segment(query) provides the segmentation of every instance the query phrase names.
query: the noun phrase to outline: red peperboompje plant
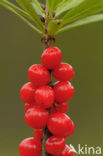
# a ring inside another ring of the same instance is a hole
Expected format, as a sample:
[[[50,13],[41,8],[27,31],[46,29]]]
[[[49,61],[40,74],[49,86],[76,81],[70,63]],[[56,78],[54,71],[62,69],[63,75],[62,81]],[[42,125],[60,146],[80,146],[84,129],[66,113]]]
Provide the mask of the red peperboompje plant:
[[[74,94],[74,88],[69,81],[74,77],[74,72],[73,67],[69,64],[62,61],[62,53],[60,49],[50,45],[56,42],[55,35],[72,28],[90,23],[99,21],[103,20],[103,14],[101,13],[103,10],[103,0],[46,0],[45,4],[40,3],[38,0],[16,0],[20,7],[13,4],[7,0],[0,0],[0,4],[7,8],[19,17],[30,27],[37,32],[42,35],[41,40],[44,46],[44,51],[41,57],[41,64],[35,64],[30,67],[28,71],[28,77],[30,82],[26,83],[21,89],[20,93],[22,101],[25,103],[25,121],[29,127],[33,128],[34,135],[32,138],[28,138],[24,140],[20,143],[19,148],[20,156],[72,156],[74,155],[72,151],[69,146],[65,144],[65,139],[71,136],[75,132],[75,127],[73,122],[70,117],[65,114],[68,109],[68,101],[70,101]],[[57,81],[55,84],[50,77],[53,76]]]
[[[44,155],[49,155],[58,156],[63,155],[63,151],[65,151],[65,156],[69,156],[74,154],[70,150],[66,152],[65,149],[67,146],[65,143],[65,138],[67,138],[73,134],[75,129],[75,127],[73,121],[64,113],[66,113],[68,108],[68,104],[67,102],[71,99],[74,94],[74,88],[69,81],[71,79],[74,77],[74,71],[71,65],[70,65],[66,63],[61,63],[62,59],[62,53],[60,49],[56,47],[50,47],[45,49],[41,57],[41,61],[42,65],[36,64],[33,65],[29,68],[28,73],[28,77],[30,81],[30,82],[26,83],[21,89],[20,93],[22,101],[25,103],[25,121],[27,125],[34,129],[34,141],[33,143],[33,138],[29,138],[21,142],[19,146],[19,151],[21,156],[29,156],[28,153],[30,153],[30,156],[34,156],[36,152],[36,156]],[[59,81],[55,83],[53,83],[51,79],[51,75],[53,75],[53,77]],[[40,145],[36,144],[35,140],[39,141]],[[40,148],[41,143],[42,144],[42,148]],[[36,146],[35,148],[33,147]]]

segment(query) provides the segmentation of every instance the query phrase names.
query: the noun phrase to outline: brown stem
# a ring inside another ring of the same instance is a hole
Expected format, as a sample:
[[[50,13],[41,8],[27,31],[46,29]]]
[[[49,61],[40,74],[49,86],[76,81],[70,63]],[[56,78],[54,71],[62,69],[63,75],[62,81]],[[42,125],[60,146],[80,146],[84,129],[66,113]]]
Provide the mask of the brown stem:
[[[50,131],[49,133],[47,126],[43,131],[43,135],[42,144],[42,155],[40,156],[51,156],[51,155],[47,153],[45,147],[45,143],[48,137],[49,138],[51,135]]]
[[[48,0],[46,0],[46,4],[45,15],[45,32],[44,36],[45,38],[44,43],[45,49],[49,47],[49,43],[48,38],[49,34],[48,33],[48,29],[49,15],[49,11],[48,4]]]
[[[49,15],[48,1],[49,0],[46,0],[45,14],[45,33],[42,38],[42,43],[43,41],[44,47],[45,49],[49,47],[50,46],[50,42],[48,38],[49,38],[48,29]],[[45,147],[45,143],[47,139],[49,136],[49,132],[47,128],[47,126],[43,131],[42,147],[42,149],[41,156],[50,156],[46,151]]]
[[[47,48],[51,46],[49,45],[53,42],[51,41],[55,42],[55,40],[54,36],[50,36],[48,30],[48,24],[51,19],[52,21],[52,18],[49,18],[49,13],[48,0],[46,0],[45,13],[45,21],[44,25],[45,29],[44,27],[45,31],[45,32],[42,38],[41,39],[41,40],[44,45],[45,50]]]
[[[46,128],[45,130],[44,128],[43,133],[42,146],[42,156],[46,156],[45,143],[47,137],[46,136]]]

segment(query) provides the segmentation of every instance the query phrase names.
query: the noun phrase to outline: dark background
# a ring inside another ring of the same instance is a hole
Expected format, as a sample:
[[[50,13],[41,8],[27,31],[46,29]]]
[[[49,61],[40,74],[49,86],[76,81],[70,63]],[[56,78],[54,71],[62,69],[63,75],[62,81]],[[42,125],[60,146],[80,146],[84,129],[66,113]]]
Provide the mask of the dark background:
[[[70,143],[76,147],[79,143],[84,146],[86,144],[89,146],[102,146],[103,140],[103,22],[99,23],[93,24],[74,29],[57,36],[57,41],[56,45],[63,51],[63,61],[70,63],[74,67],[75,71],[75,77],[72,82],[75,87],[76,92],[74,98],[70,101],[68,114],[72,119],[76,126],[76,130],[74,135],[67,140],[69,145]],[[24,104],[20,101],[19,91],[21,87],[24,83],[28,81],[27,74],[28,67],[36,63],[40,63],[40,57],[42,53],[43,49],[42,45],[40,41],[40,36],[29,28],[17,17],[2,7],[0,5],[0,155],[5,156],[18,156],[18,145],[22,139],[28,137],[33,136],[32,128],[27,127],[24,121]]]

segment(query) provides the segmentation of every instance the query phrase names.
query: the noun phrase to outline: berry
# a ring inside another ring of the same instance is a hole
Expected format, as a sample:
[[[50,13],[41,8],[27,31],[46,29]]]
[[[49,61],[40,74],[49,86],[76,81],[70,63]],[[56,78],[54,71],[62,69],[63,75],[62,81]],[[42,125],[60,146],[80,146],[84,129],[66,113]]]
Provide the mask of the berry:
[[[68,103],[67,102],[63,102],[65,103],[57,104],[57,109],[56,107],[57,111],[57,112],[66,113],[68,109]]]
[[[30,126],[32,128],[36,129],[40,129],[45,128],[45,127],[47,123],[48,117],[49,119],[49,115],[48,111],[45,110],[36,106],[34,106],[34,107],[28,110],[25,115],[25,121],[29,127]]]
[[[56,154],[52,156],[74,156],[73,152],[72,152],[70,147],[67,145],[65,145],[65,147],[61,154],[57,155]]]
[[[68,109],[68,103],[67,102],[61,103],[61,104],[56,104],[56,106],[55,107],[53,106],[51,107],[51,114],[57,113],[55,112],[66,113]],[[56,108],[55,107],[56,107]]]
[[[34,136],[35,138],[40,140],[41,138],[42,140],[43,134],[43,129],[35,129],[34,132]]]
[[[75,126],[72,120],[72,124],[70,129],[67,134],[67,137],[71,136],[74,132],[75,130]]]
[[[42,151],[41,143],[44,144],[46,150],[47,151],[43,150],[42,154],[46,155],[59,156],[73,156],[73,152],[71,150],[69,146],[65,145],[65,138],[69,137],[73,134],[75,130],[75,126],[71,119],[65,114],[63,113],[66,113],[68,109],[68,102],[72,97],[74,94],[74,89],[72,85],[69,81],[70,80],[74,77],[74,71],[71,65],[70,65],[66,63],[61,63],[62,59],[62,54],[60,50],[56,47],[50,47],[45,50],[42,55],[41,58],[42,65],[38,64],[35,64],[30,67],[28,71],[28,77],[30,82],[27,83],[22,87],[20,92],[22,101],[25,103],[25,121],[29,127],[33,128],[34,132],[34,138],[30,138],[23,140],[20,144],[19,148],[20,156],[41,156],[41,149]],[[54,78],[59,81],[57,83],[53,84],[51,80],[51,74],[52,74]],[[45,137],[46,135],[46,138],[42,138]]]
[[[71,65],[70,65],[66,63],[62,63],[60,64],[54,69],[52,73],[55,79],[61,81],[67,81],[71,80],[74,76],[74,71]]]
[[[55,154],[59,154],[64,150],[65,146],[65,142],[64,138],[58,138],[54,136],[51,137],[46,140],[46,142],[45,147],[47,152],[53,155],[53,154],[57,153]]]
[[[71,129],[72,123],[71,119],[65,114],[63,113],[54,113],[56,114],[52,114],[50,118],[49,117],[47,125],[49,130],[54,136],[59,137],[66,137],[64,138],[68,137],[68,133],[69,133]]]
[[[37,156],[40,156],[41,148],[41,142],[34,138],[28,138],[24,140],[20,143],[19,148],[20,156],[35,156],[33,155]]]
[[[38,87],[48,84],[50,80],[50,73],[46,70],[48,69],[45,69],[42,65],[38,65],[37,64],[33,65],[29,68],[28,73],[28,75],[29,79],[34,86]]]
[[[53,105],[50,110],[51,115],[52,114],[57,113],[57,111]]]
[[[33,86],[31,82],[26,83],[21,89],[20,92],[21,98],[24,103],[30,103],[34,102],[34,96],[36,88]]]
[[[51,48],[47,48],[43,53],[41,57],[41,61],[44,67],[48,69],[53,69],[57,67],[61,62],[62,58],[62,54],[60,50],[61,49],[59,49],[56,47],[49,47]]]
[[[35,98],[36,102],[38,105],[39,106],[44,108],[48,108],[51,107],[52,103],[53,105],[54,99],[54,92],[52,88],[48,86],[43,86],[39,88],[38,88],[35,93]]]
[[[35,106],[37,104],[33,103],[26,103],[24,107],[25,112],[29,109]]]
[[[54,85],[55,99],[57,103],[62,103],[70,100],[74,94],[74,89],[70,82],[66,81],[62,81],[64,82],[58,82]]]

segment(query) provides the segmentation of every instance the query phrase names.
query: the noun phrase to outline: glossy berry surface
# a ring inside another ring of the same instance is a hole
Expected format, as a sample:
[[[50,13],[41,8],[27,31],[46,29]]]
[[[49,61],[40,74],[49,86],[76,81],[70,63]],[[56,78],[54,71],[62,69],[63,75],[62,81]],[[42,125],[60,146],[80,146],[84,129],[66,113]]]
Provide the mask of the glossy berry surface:
[[[57,112],[64,113],[66,113],[68,109],[68,103],[66,102],[60,104],[56,104],[55,108],[53,105],[51,108],[51,114],[53,114]]]
[[[68,133],[69,133],[71,129],[72,123],[71,119],[65,114],[63,113],[54,113],[56,114],[52,114],[48,120],[48,121],[47,125],[49,130],[54,136],[59,137],[66,137],[64,138],[68,137]]]
[[[54,97],[54,92],[52,88],[48,86],[45,86],[38,88],[35,93],[35,100],[38,105],[39,106],[45,108],[47,108],[51,107],[52,103],[53,104],[55,96]]]
[[[55,99],[57,103],[62,103],[70,100],[74,94],[74,88],[70,82],[66,81],[61,81],[59,82],[58,82],[54,85]]]
[[[66,113],[67,113],[68,109],[68,103],[67,102],[63,102],[65,103],[57,104],[57,112]]]
[[[67,145],[65,145],[65,147],[63,151],[62,150],[61,154],[57,155],[56,154],[52,156],[74,156],[73,152],[72,152],[70,147]]]
[[[62,81],[67,81],[71,80],[74,76],[74,71],[72,66],[66,63],[62,63],[60,64],[54,69],[52,73],[54,78],[57,80]]]
[[[21,89],[20,92],[21,98],[24,103],[30,103],[34,102],[34,96],[36,88],[33,86],[31,82],[26,83]]]
[[[57,67],[61,62],[62,58],[62,54],[60,50],[61,49],[59,49],[56,47],[49,47],[51,48],[47,48],[43,53],[41,57],[41,61],[44,67],[48,69],[53,69]]]
[[[28,138],[24,140],[20,143],[19,148],[19,150],[20,156],[40,156],[41,148],[41,142],[34,138]]]
[[[29,109],[34,107],[36,104],[34,103],[26,103],[24,107],[25,112]]]
[[[34,106],[34,107],[28,110],[25,115],[25,121],[29,127],[30,126],[32,128],[36,129],[40,129],[45,128],[45,127],[47,123],[48,117],[49,119],[49,115],[48,111],[45,110],[36,106]]]
[[[37,64],[39,65],[36,64],[34,65],[33,65],[29,68],[28,72],[28,76],[30,81],[34,86],[38,87],[48,84],[50,80],[50,74],[47,69],[43,67],[44,66]]]
[[[35,129],[34,132],[34,136],[35,138],[40,140],[41,139],[43,138],[43,129]]]
[[[57,154],[59,154],[64,150],[65,146],[65,142],[64,138],[58,138],[54,136],[51,137],[46,140],[46,142],[45,147],[47,152],[50,154],[52,154],[52,155],[56,153]]]
[[[67,134],[67,137],[71,136],[74,132],[75,130],[75,126],[72,120],[72,124],[70,129]]]

